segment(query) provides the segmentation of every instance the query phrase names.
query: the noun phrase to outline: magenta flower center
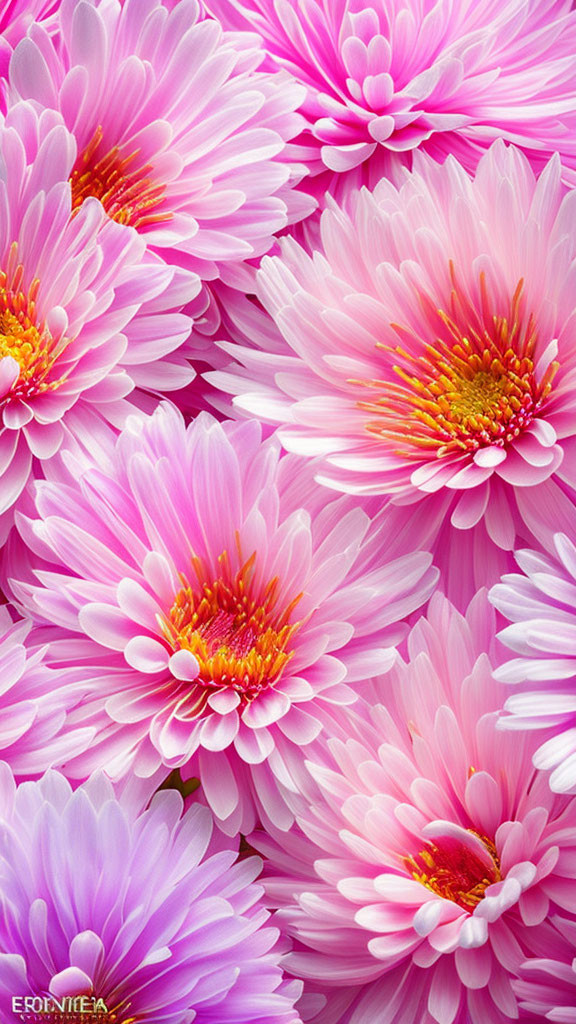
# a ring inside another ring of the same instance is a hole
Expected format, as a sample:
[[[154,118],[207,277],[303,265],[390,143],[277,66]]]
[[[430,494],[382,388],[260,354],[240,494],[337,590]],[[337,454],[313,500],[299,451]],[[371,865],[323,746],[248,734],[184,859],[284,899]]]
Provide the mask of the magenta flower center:
[[[174,648],[192,651],[201,667],[195,685],[204,688],[206,700],[211,690],[224,687],[235,689],[246,703],[253,700],[260,692],[278,681],[293,655],[290,644],[299,624],[289,622],[300,595],[285,608],[281,608],[279,579],[275,577],[264,586],[257,586],[254,579],[255,553],[234,574],[228,555],[225,551],[218,559],[220,575],[214,578],[199,558],[193,558],[193,567],[198,581],[193,585],[186,583],[177,595],[165,627],[166,637]]]
[[[137,229],[170,219],[172,213],[158,209],[164,201],[165,186],[156,182],[150,176],[153,166],[139,163],[139,150],[129,151],[129,147],[114,146],[107,151],[104,144],[102,127],[98,127],[90,142],[78,157],[70,177],[73,209],[79,209],[85,199],[91,196],[98,199],[111,219]]]
[[[518,437],[538,414],[551,389],[558,362],[551,363],[541,379],[537,379],[535,370],[537,335],[533,317],[523,318],[520,310],[523,282],[519,282],[507,316],[491,314],[484,282],[481,278],[482,308],[478,312],[454,285],[450,313],[431,307],[430,300],[422,298],[429,322],[436,335],[433,342],[415,347],[424,353],[416,356],[413,336],[408,347],[400,346],[392,350],[400,359],[393,369],[403,383],[361,382],[373,388],[381,387],[383,394],[374,400],[358,403],[359,407],[375,415],[365,426],[371,436],[396,442],[400,453],[409,458],[421,458],[425,450],[437,457],[464,453],[491,446],[506,447]],[[406,329],[394,325],[397,333],[410,335]]]
[[[19,372],[14,383],[1,402],[17,399],[27,399],[58,387],[62,379],[52,379],[53,366],[67,342],[56,343],[45,326],[37,320],[36,303],[39,281],[34,279],[26,295],[22,290],[23,269],[20,264],[10,276],[0,271],[0,360],[10,357],[18,364]],[[11,256],[16,256],[16,245],[13,244]]]
[[[439,896],[458,904],[462,908],[471,912],[482,899],[487,887],[501,880],[500,864],[494,844],[491,840],[471,830],[467,830],[481,840],[489,857],[484,859],[474,853],[474,851],[456,842],[431,844],[414,856],[405,858],[405,865],[414,879]],[[492,864],[491,868],[487,866],[487,861]]]

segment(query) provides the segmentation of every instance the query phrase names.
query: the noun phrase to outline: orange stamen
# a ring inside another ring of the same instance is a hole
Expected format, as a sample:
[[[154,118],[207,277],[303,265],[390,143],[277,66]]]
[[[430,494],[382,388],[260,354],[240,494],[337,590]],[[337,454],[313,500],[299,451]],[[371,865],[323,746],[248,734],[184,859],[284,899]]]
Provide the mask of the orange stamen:
[[[22,265],[17,262],[17,247],[15,242],[11,247],[7,271],[0,271],[0,358],[12,357],[20,367],[19,376],[3,402],[16,399],[24,400],[58,387],[63,378],[54,379],[53,370],[58,357],[69,343],[69,338],[55,342],[45,325],[38,321],[36,302],[40,283],[36,278],[25,293],[22,289],[24,274]]]
[[[398,384],[376,380],[350,382],[382,392],[380,397],[358,402],[358,407],[373,415],[365,428],[373,437],[396,441],[399,453],[408,458],[420,459],[426,450],[438,457],[462,453],[493,445],[505,447],[521,434],[536,416],[549,395],[559,363],[552,362],[540,380],[536,380],[535,359],[537,332],[533,316],[522,315],[523,280],[519,281],[506,316],[492,315],[484,275],[480,277],[480,311],[476,310],[458,288],[451,264],[452,287],[450,312],[434,308],[428,299],[421,297],[427,318],[438,329],[435,342],[424,346],[422,355],[416,356],[401,345],[394,348],[381,345],[399,358],[394,370],[400,379]],[[392,324],[399,336],[410,336],[411,332],[397,324]]]
[[[219,568],[216,578],[198,556],[191,559],[197,582],[190,584],[185,578],[167,618],[162,624],[165,637],[173,648],[190,650],[199,662],[200,670],[197,681],[181,705],[187,717],[196,717],[202,713],[211,692],[223,688],[234,689],[244,703],[249,703],[263,690],[277,683],[293,655],[290,644],[300,624],[290,622],[294,610],[302,595],[298,595],[287,607],[279,609],[280,591],[279,579],[275,577],[262,587],[255,583],[255,553],[234,573],[228,554],[225,550],[218,558]]]
[[[104,152],[102,127],[98,126],[91,140],[78,158],[70,176],[73,210],[79,209],[85,199],[91,196],[96,198],[101,202],[109,217],[119,223],[131,226],[138,229],[169,220],[172,215],[170,211],[161,211],[165,193],[165,186],[154,182],[151,173],[153,169],[150,164],[138,165],[139,149],[126,153],[126,147],[115,146]]]
[[[470,829],[471,833],[481,840],[489,854],[493,864],[492,870],[487,869],[486,865],[473,851],[458,845],[446,849],[431,843],[416,855],[405,858],[404,865],[410,872],[413,878],[437,895],[456,903],[462,908],[471,912],[483,898],[486,890],[489,886],[501,880],[500,862],[493,842]]]

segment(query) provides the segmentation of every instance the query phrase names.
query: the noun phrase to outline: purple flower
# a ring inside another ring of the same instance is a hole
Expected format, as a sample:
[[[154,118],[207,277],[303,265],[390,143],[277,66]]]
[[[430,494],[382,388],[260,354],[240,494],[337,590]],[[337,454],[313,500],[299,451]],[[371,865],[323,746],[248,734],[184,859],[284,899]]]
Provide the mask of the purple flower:
[[[102,1000],[115,1024],[241,1024],[299,1024],[293,1004],[301,989],[297,982],[284,982],[279,965],[278,930],[268,925],[269,915],[260,903],[261,887],[253,883],[261,868],[258,857],[237,861],[237,850],[212,829],[211,812],[196,803],[183,815],[182,797],[173,790],[161,791],[141,814],[131,801],[116,798],[112,785],[101,776],[93,777],[75,792],[60,774],[50,771],[40,781],[16,786],[7,765],[0,765],[0,1011],[5,1024],[21,1019],[12,1009],[12,997],[58,999],[80,996]]]

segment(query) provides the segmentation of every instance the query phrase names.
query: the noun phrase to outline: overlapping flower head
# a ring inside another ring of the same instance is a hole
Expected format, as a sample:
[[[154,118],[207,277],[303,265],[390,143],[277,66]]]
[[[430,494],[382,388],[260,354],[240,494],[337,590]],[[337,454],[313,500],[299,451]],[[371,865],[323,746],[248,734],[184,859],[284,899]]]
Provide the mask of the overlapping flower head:
[[[267,856],[267,895],[283,908],[278,917],[301,947],[287,958],[288,969],[349,1004],[340,1020],[354,1024],[372,1019],[382,1024],[436,1024],[503,1022],[519,1017],[513,985],[526,958],[543,956],[548,943],[559,938],[546,916],[573,910],[573,866],[576,849],[576,810],[571,799],[551,793],[544,775],[531,768],[531,739],[496,730],[501,685],[493,680],[488,651],[494,647],[494,624],[485,595],[479,594],[464,617],[439,594],[432,598],[428,615],[413,629],[408,642],[409,659],[374,684],[370,702],[359,702],[344,722],[333,724],[331,740],[322,734],[308,752],[308,767],[316,787],[300,778],[302,795],[293,799],[300,831],[274,841],[257,835],[249,840]]]
[[[186,360],[175,352],[189,336],[192,320],[177,310],[198,296],[199,283],[194,275],[168,266],[145,248],[144,242],[133,230],[125,230],[106,217],[100,203],[91,198],[73,217],[67,170],[74,162],[75,142],[54,111],[37,112],[26,101],[13,107],[0,131],[0,518],[12,508],[39,460],[49,459],[59,448],[66,430],[74,430],[97,415],[117,424],[130,408],[123,400],[138,385],[160,389],[184,385],[194,374]]]
[[[302,139],[313,173],[323,168],[345,173],[384,151],[407,154],[423,146],[440,159],[453,152],[469,170],[474,168],[481,152],[500,136],[524,147],[537,167],[556,150],[560,152],[573,172],[576,168],[576,145],[574,141],[576,72],[572,58],[576,41],[576,15],[569,0],[527,3],[522,0],[464,0],[456,5],[448,0],[375,0],[371,4],[363,0],[209,0],[208,5],[228,27],[256,29],[265,41],[269,68],[287,68],[308,90],[303,108],[310,130]]]
[[[573,920],[556,919],[560,934],[554,937],[541,958],[528,960],[523,966],[521,979],[515,985],[521,1008],[525,1011],[527,1021],[542,1020],[555,1021],[561,1024],[572,1024],[576,1019],[576,927]]]
[[[323,251],[310,255],[290,239],[282,243],[282,257],[266,258],[259,274],[260,295],[287,343],[284,355],[245,346],[233,350],[239,363],[237,406],[281,425],[278,434],[287,448],[302,455],[322,455],[324,464],[317,478],[331,487],[357,494],[389,494],[397,502],[413,504],[433,494],[416,512],[421,522],[450,522],[459,529],[470,529],[482,520],[494,545],[506,550],[540,520],[542,506],[555,502],[564,457],[572,453],[575,362],[573,267],[576,251],[572,195],[560,184],[560,164],[554,159],[537,180],[524,157],[516,149],[497,142],[482,160],[473,179],[451,158],[441,166],[424,156],[399,190],[386,180],[357,194],[352,215],[334,206],[322,215]],[[225,387],[232,387],[229,367]]]
[[[98,731],[89,751],[65,766],[73,776],[82,777],[99,764],[116,777],[130,770],[146,777],[162,764],[200,775],[210,804],[229,829],[254,827],[254,798],[262,812],[285,819],[275,780],[286,781],[282,748],[309,743],[321,729],[315,710],[324,702],[345,707],[356,698],[350,684],[366,677],[366,662],[386,668],[406,630],[401,621],[429,598],[438,575],[423,552],[390,558],[395,539],[387,534],[385,515],[373,519],[348,497],[325,501],[326,491],[311,488],[312,475],[290,458],[280,458],[276,439],[263,443],[257,422],[220,424],[204,413],[187,428],[176,410],[162,405],[149,419],[134,417],[109,452],[107,464],[80,468],[73,458],[61,479],[44,483],[37,491],[35,518],[19,517],[25,540],[51,564],[49,572],[38,571],[38,585],[14,583],[14,592],[33,617],[75,634],[69,648],[58,630],[53,634],[49,660],[60,668],[64,701],[68,679],[71,709],[77,692],[83,696],[68,725],[94,725]]]
[[[197,0],[182,0],[170,9],[159,0],[127,0],[123,3],[92,0],[65,0],[59,5],[58,38],[54,40],[37,24],[15,51],[10,66],[11,95],[31,99],[45,107],[58,109],[76,140],[78,153],[71,175],[73,206],[79,209],[87,197],[97,197],[113,220],[133,227],[169,261],[184,264],[205,279],[215,278],[225,268],[269,250],[275,232],[314,208],[312,203],[291,187],[306,171],[290,160],[285,143],[299,131],[303,120],[295,113],[303,97],[303,88],[286,77],[258,72],[263,56],[256,37],[246,33],[223,33],[218,21],[202,18]]]
[[[516,656],[499,668],[496,677],[515,686],[505,704],[506,716],[500,721],[503,727],[536,732],[541,744],[534,756],[534,764],[542,770],[551,771],[549,778],[551,788],[557,792],[576,793],[576,544],[566,533],[557,533],[547,553],[525,550],[515,554],[518,564],[524,575],[510,574],[491,590],[492,603],[513,623],[499,633],[500,638]]]
[[[158,793],[146,811],[116,797],[110,783],[98,775],[74,792],[62,776],[52,771],[37,782],[15,786],[7,766],[2,764],[0,831],[0,1004],[5,1024],[22,1019],[12,1008],[15,996],[23,1007],[25,998],[63,1001],[84,995],[88,1006],[95,1004],[102,1020],[131,1024],[136,1021],[172,1024],[229,1024],[266,1022],[299,1024],[294,1002],[299,993],[299,982],[284,982],[279,966],[278,933],[260,902],[262,887],[253,883],[261,867],[257,857],[237,861],[237,848],[214,830],[208,809],[195,804],[183,814],[182,799],[174,790]]]
[[[56,674],[45,665],[46,650],[29,620],[13,620],[6,606],[0,606],[0,757],[11,766],[15,774],[22,776],[37,775],[54,763],[61,763],[81,747],[88,745],[94,734],[92,729],[61,731],[65,719],[65,710],[53,692],[56,688]]]

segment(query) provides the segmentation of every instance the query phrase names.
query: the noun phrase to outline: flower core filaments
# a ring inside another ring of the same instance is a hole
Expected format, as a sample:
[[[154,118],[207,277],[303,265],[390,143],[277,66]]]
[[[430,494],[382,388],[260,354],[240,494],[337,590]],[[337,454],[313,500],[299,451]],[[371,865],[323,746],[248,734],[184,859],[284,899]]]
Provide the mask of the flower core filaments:
[[[234,574],[226,551],[218,559],[218,575],[214,577],[199,558],[193,557],[192,564],[198,582],[190,584],[186,581],[176,597],[164,627],[166,637],[173,648],[189,650],[197,659],[200,669],[194,688],[201,687],[205,695],[204,704],[211,691],[223,688],[235,690],[243,703],[248,703],[279,680],[293,654],[290,644],[299,624],[289,622],[300,595],[283,610],[279,609],[280,585],[277,576],[261,587],[254,581],[255,553]]]
[[[43,324],[38,322],[36,304],[40,281],[35,279],[26,292],[22,290],[24,272],[21,264],[17,264],[12,271],[0,271],[0,359],[11,358],[18,364],[19,370],[18,376],[7,393],[0,400],[0,405],[12,400],[25,400],[58,387],[62,379],[52,379],[52,372],[57,359],[68,342],[64,340],[57,343]],[[17,261],[17,251],[15,243],[11,250],[9,262],[13,264]]]
[[[431,843],[416,855],[405,858],[404,864],[415,880],[437,895],[455,903],[465,910],[471,912],[483,898],[486,890],[489,886],[501,880],[500,862],[493,841],[471,830],[467,830],[480,840],[488,856],[483,858],[471,849],[459,843]]]
[[[91,196],[99,200],[110,218],[119,223],[138,229],[171,219],[171,212],[158,210],[164,201],[165,185],[156,183],[151,176],[152,165],[138,165],[139,150],[127,152],[118,145],[105,152],[103,141],[103,129],[99,126],[88,144],[78,158],[70,176],[73,210],[79,209],[85,199]]]
[[[458,287],[451,267],[452,285],[450,312],[435,308],[428,298],[420,297],[427,319],[436,334],[435,343],[423,345],[423,355],[417,355],[400,345],[394,349],[381,345],[401,358],[394,370],[402,382],[362,381],[354,382],[382,391],[381,397],[357,403],[359,407],[375,416],[365,427],[373,437],[395,441],[402,456],[420,459],[426,451],[437,458],[474,452],[483,447],[507,447],[524,431],[539,413],[550,392],[559,363],[551,362],[538,380],[536,370],[537,331],[533,316],[522,315],[523,280],[519,282],[512,298],[508,316],[493,315],[483,274],[480,279],[480,311],[476,310]],[[398,335],[410,337],[413,349],[414,335],[409,329],[393,324]]]

